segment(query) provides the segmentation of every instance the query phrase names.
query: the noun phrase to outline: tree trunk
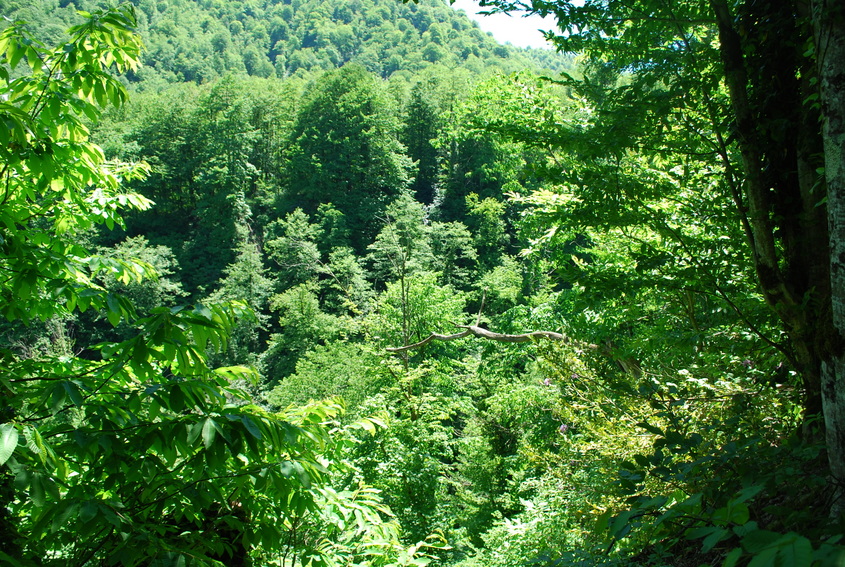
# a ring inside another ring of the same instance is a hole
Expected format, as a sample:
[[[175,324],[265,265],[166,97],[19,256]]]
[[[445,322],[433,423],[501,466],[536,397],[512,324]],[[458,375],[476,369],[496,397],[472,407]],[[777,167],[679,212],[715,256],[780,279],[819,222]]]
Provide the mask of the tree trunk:
[[[747,232],[761,294],[780,319],[788,340],[790,361],[800,376],[805,394],[804,411],[810,425],[822,411],[822,365],[830,356],[829,338],[832,332],[829,234],[822,187],[817,170],[821,165],[822,141],[819,129],[819,109],[806,101],[818,90],[809,80],[814,74],[812,62],[806,55],[802,38],[809,37],[808,18],[810,8],[805,1],[747,2],[734,7],[726,0],[709,0],[718,25],[725,81],[729,93],[744,175],[743,192],[745,203],[738,203],[740,215],[747,206]],[[820,429],[809,427],[805,433],[821,434]]]
[[[834,486],[831,516],[839,519],[845,511],[845,425],[845,322],[845,5],[839,0],[817,0],[812,6],[815,52],[817,60],[820,89],[820,99],[824,121],[823,131],[829,236],[830,241],[831,299],[834,332],[830,338],[830,354],[822,363],[822,398],[830,472]]]

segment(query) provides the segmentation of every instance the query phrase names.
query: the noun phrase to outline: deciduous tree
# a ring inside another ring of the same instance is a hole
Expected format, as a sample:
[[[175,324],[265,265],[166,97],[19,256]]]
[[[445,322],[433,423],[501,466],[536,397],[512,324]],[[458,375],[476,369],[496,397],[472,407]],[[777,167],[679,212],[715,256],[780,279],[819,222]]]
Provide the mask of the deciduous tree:
[[[331,203],[346,216],[352,247],[361,252],[378,231],[378,219],[387,205],[408,186],[410,164],[398,139],[398,123],[379,80],[358,65],[348,65],[338,70],[327,73],[313,84],[307,92],[293,131],[290,145],[286,152],[286,201],[291,205],[300,206],[308,213],[315,213],[320,203]]]
[[[599,153],[592,158],[612,180],[627,176],[623,166],[631,151],[656,159],[668,158],[675,165],[713,171],[718,182],[709,188],[700,180],[699,191],[731,206],[734,226],[740,227],[759,293],[778,319],[787,339],[777,346],[801,375],[807,416],[825,413],[831,468],[837,487],[845,476],[845,422],[842,418],[842,327],[834,324],[834,307],[842,286],[831,284],[831,267],[838,274],[842,236],[838,201],[841,191],[843,10],[840,3],[824,1],[741,1],[708,0],[611,2],[536,0],[528,2],[486,1],[481,3],[506,10],[518,8],[556,17],[562,33],[554,39],[561,50],[584,53],[591,60],[594,78],[624,76],[623,81],[611,82],[586,79],[577,83],[591,113],[584,124]],[[553,135],[560,146],[585,155],[585,136],[571,136],[578,128],[561,128]],[[636,210],[637,200],[627,202],[610,216]],[[694,162],[682,166],[682,154]],[[672,166],[663,165],[656,170],[669,172]],[[640,197],[650,190],[643,184]]]
[[[101,148],[89,142],[84,119],[96,120],[102,107],[123,104],[128,93],[111,72],[136,68],[140,49],[132,6],[84,15],[86,21],[70,30],[70,40],[53,48],[40,44],[16,25],[0,33],[0,240],[0,301],[5,319],[25,325],[89,310],[101,311],[112,325],[125,324],[132,330],[123,341],[88,345],[85,359],[62,347],[26,352],[5,344],[0,351],[0,532],[0,561],[10,565],[183,564],[188,557],[197,564],[245,565],[252,555],[284,549],[284,536],[318,506],[317,484],[328,474],[332,440],[327,425],[342,409],[335,403],[323,403],[285,415],[274,415],[250,404],[250,396],[232,384],[255,373],[245,367],[211,368],[205,349],[224,349],[237,319],[251,316],[244,303],[154,308],[142,318],[120,287],[101,284],[108,277],[126,284],[156,275],[150,263],[92,253],[79,243],[81,234],[93,226],[120,224],[122,211],[149,208],[150,201],[121,187],[121,180],[143,172],[143,167],[105,161]]]

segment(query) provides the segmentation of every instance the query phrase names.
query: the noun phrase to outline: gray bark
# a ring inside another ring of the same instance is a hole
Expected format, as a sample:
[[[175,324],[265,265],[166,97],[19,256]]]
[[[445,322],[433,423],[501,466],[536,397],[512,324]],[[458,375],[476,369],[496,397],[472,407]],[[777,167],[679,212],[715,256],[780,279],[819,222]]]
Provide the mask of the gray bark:
[[[450,341],[469,336],[474,336],[500,342],[517,343],[534,341],[543,338],[554,341],[563,341],[581,348],[590,349],[599,349],[597,345],[586,343],[572,339],[560,333],[548,331],[536,331],[519,334],[505,334],[493,332],[476,325],[456,325],[465,331],[448,335],[433,333],[421,341],[413,344],[407,344],[401,347],[391,347],[386,349],[387,352],[399,353],[419,348],[433,341]]]
[[[831,517],[840,518],[845,510],[845,404],[845,309],[845,4],[839,0],[820,0],[814,3],[812,12],[815,50],[817,60],[822,114],[824,121],[823,131],[829,236],[830,240],[831,298],[833,318],[834,336],[830,337],[830,354],[822,365],[822,397],[830,471],[833,483]]]

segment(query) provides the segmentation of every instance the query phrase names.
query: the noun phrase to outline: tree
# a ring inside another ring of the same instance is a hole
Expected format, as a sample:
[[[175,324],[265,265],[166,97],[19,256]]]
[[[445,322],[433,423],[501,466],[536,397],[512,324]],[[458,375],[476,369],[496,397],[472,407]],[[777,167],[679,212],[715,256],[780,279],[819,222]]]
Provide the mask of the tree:
[[[173,253],[167,246],[151,246],[146,238],[141,236],[127,238],[113,248],[101,250],[104,256],[118,259],[123,258],[137,258],[153,267],[157,279],[146,281],[131,281],[127,285],[104,276],[102,285],[111,291],[130,298],[134,306],[143,313],[147,313],[153,309],[164,305],[171,306],[179,299],[186,295],[179,281],[173,279],[179,268]]]
[[[403,345],[392,350],[405,354],[410,348],[424,346],[416,342],[429,337],[431,333],[441,329],[454,327],[466,317],[463,312],[465,296],[446,285],[439,285],[438,274],[431,272],[415,272],[387,285],[387,289],[378,297],[378,311],[368,316],[367,323],[373,334],[378,333],[380,339],[388,345]]]
[[[469,230],[463,223],[457,222],[444,223],[433,221],[430,225],[431,250],[433,258],[432,266],[435,271],[440,273],[444,284],[451,285],[459,289],[465,289],[470,286],[472,279],[475,274],[478,255],[473,245],[473,239]]]
[[[467,223],[473,235],[474,240],[482,265],[489,269],[499,265],[503,250],[508,243],[508,236],[506,228],[505,214],[506,210],[505,204],[491,196],[480,201],[476,193],[471,193],[466,197],[467,215]]]
[[[306,213],[313,214],[321,203],[331,203],[346,216],[353,248],[361,252],[378,231],[377,220],[387,206],[408,184],[408,171],[410,164],[397,138],[398,121],[390,109],[388,99],[377,79],[360,66],[348,65],[338,70],[327,73],[314,83],[307,92],[293,131],[290,145],[286,152],[286,202],[302,207]]]
[[[122,104],[128,96],[121,82],[109,72],[136,68],[141,44],[136,34],[134,9],[127,7],[84,14],[85,22],[70,29],[70,40],[53,48],[45,47],[16,24],[0,33],[0,177],[2,181],[0,259],[4,277],[0,285],[4,317],[14,323],[31,324],[91,310],[102,311],[112,325],[125,324],[134,330],[124,341],[87,345],[85,359],[61,347],[30,351],[3,344],[0,383],[0,532],[0,561],[14,565],[60,565],[181,563],[245,565],[252,555],[283,549],[283,537],[318,500],[317,484],[332,466],[324,458],[331,442],[327,423],[341,410],[337,404],[320,404],[287,416],[271,414],[251,404],[248,394],[231,384],[255,374],[245,367],[210,368],[205,347],[223,349],[238,319],[251,316],[243,303],[152,308],[148,316],[139,317],[129,296],[99,282],[110,276],[125,284],[155,276],[152,267],[145,262],[94,254],[81,244],[81,235],[92,226],[120,224],[123,210],[149,208],[149,200],[121,188],[120,181],[143,173],[144,167],[105,161],[101,148],[88,141],[83,118],[96,120],[102,107]],[[28,73],[15,69],[22,63],[30,68]]]
[[[496,76],[478,85],[458,102],[447,126],[441,133],[437,143],[442,155],[442,179],[438,189],[438,206],[434,214],[441,220],[466,222],[469,215],[479,216],[479,225],[486,213],[476,210],[480,202],[489,211],[489,203],[502,199],[507,193],[523,193],[529,166],[535,160],[525,152],[532,151],[530,147],[512,137],[502,136],[477,128],[476,113],[479,106],[484,106],[498,87],[509,84],[511,80],[503,76]],[[498,246],[497,241],[488,246]]]
[[[262,355],[262,365],[265,377],[269,383],[274,384],[294,371],[298,358],[316,346],[340,335],[343,330],[343,325],[340,319],[322,311],[315,290],[317,286],[314,281],[297,285],[271,298],[271,310],[279,312],[278,325],[284,332],[271,335],[267,350]]]
[[[273,282],[267,275],[262,260],[261,254],[254,243],[247,241],[238,246],[236,259],[223,270],[223,276],[219,281],[219,286],[206,300],[211,303],[222,303],[228,301],[242,301],[248,305],[255,315],[254,319],[241,321],[229,338],[227,352],[209,357],[214,363],[222,365],[247,364],[253,361],[252,353],[256,352],[266,333],[262,333],[269,318],[266,314],[269,303],[269,298],[273,290]]]
[[[440,126],[437,109],[431,100],[433,95],[433,85],[420,82],[411,89],[411,98],[408,104],[402,134],[402,141],[407,148],[408,155],[414,162],[414,178],[411,187],[417,200],[426,204],[431,204],[435,196],[438,179],[438,153],[433,143],[439,134]]]
[[[532,2],[481,2],[506,10],[521,8],[545,15],[554,15],[564,33],[554,39],[561,50],[587,54],[593,67],[582,82],[570,82],[594,114],[584,124],[599,152],[609,152],[604,159],[593,155],[593,164],[603,162],[604,176],[620,174],[627,152],[635,151],[664,160],[656,169],[667,172],[685,156],[702,171],[709,167],[719,175],[717,187],[709,189],[710,197],[729,205],[743,236],[760,294],[779,321],[787,340],[773,342],[799,373],[805,393],[806,416],[825,414],[831,469],[837,487],[845,476],[845,438],[840,411],[845,398],[840,396],[843,343],[841,329],[834,325],[833,298],[840,294],[831,283],[831,264],[837,267],[842,234],[827,228],[840,226],[836,205],[841,178],[841,92],[842,9],[829,2],[750,2],[702,1],[610,3],[536,0]],[[578,129],[557,128],[556,144],[584,154],[583,135],[572,136]],[[838,503],[832,513],[842,514]]]
[[[132,104],[119,111],[109,112],[93,134],[109,156],[118,156],[124,159],[143,159],[151,163],[151,175],[131,187],[157,203],[155,211],[127,215],[127,232],[132,235],[145,234],[154,244],[168,245],[177,256],[182,270],[182,282],[194,298],[206,295],[213,290],[225,267],[236,260],[239,246],[247,240],[262,241],[261,228],[278,215],[273,204],[278,188],[278,156],[281,142],[293,117],[294,80],[271,87],[268,80],[227,77],[212,85],[174,85],[156,92],[145,91],[134,96]]]
[[[827,186],[827,205],[830,243],[832,316],[835,335],[832,356],[822,363],[822,397],[832,475],[838,483],[839,501],[833,512],[841,517],[845,504],[842,500],[842,484],[845,477],[845,346],[842,341],[845,336],[845,220],[845,128],[845,83],[842,70],[845,66],[845,10],[831,2],[811,2],[813,37],[819,76],[819,97],[824,124],[822,132],[825,157],[825,179]]]
[[[372,243],[368,248],[370,252],[367,257],[373,266],[372,272],[382,283],[394,280],[402,280],[412,273],[428,269],[433,261],[429,237],[430,230],[426,223],[426,214],[425,207],[411,196],[409,192],[403,192],[397,199],[388,205],[385,211],[383,226]]]
[[[314,278],[318,271],[321,255],[316,242],[320,230],[318,226],[311,223],[307,215],[298,207],[283,218],[272,222],[266,229],[264,248],[269,260],[275,265],[275,272],[281,286],[285,289],[304,283]]]

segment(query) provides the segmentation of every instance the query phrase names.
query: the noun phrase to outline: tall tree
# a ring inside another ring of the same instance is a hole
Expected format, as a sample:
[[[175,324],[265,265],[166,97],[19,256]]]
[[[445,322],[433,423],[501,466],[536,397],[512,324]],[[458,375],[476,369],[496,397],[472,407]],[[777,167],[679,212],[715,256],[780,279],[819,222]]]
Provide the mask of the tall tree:
[[[364,250],[379,228],[378,219],[386,207],[409,183],[408,171],[410,164],[398,139],[398,122],[381,82],[359,65],[348,65],[336,71],[326,73],[309,88],[297,119],[287,152],[285,200],[291,210],[298,206],[313,215],[321,203],[331,203],[345,215],[351,234],[351,243],[359,252]]]
[[[845,460],[843,346],[841,326],[834,325],[833,306],[842,286],[831,286],[831,266],[840,271],[842,240],[840,217],[842,154],[842,4],[837,2],[688,0],[669,2],[647,0],[576,3],[564,0],[515,2],[493,0],[481,3],[507,10],[522,9],[556,17],[563,33],[554,39],[561,50],[586,53],[599,73],[624,74],[625,80],[617,83],[581,82],[581,91],[596,114],[589,121],[598,150],[621,164],[626,151],[643,150],[653,156],[711,155],[720,175],[719,190],[733,205],[735,219],[742,229],[761,294],[779,320],[787,340],[779,346],[801,376],[807,415],[825,413],[830,463],[837,487],[845,480]],[[668,135],[673,132],[686,132],[680,137]]]
[[[837,500],[834,515],[841,516],[845,510],[842,488],[845,483],[845,346],[843,339],[845,335],[845,6],[830,0],[811,2],[814,45],[819,75],[819,96],[824,124],[823,128],[825,175],[827,186],[827,204],[830,241],[832,308],[834,330],[832,356],[822,364],[822,388],[824,415],[827,427],[827,442],[832,473],[838,484]]]
[[[4,318],[18,326],[61,320],[90,309],[101,312],[112,325],[125,324],[133,330],[124,341],[88,345],[85,358],[63,345],[51,345],[39,352],[4,342],[0,351],[0,461],[0,563],[28,566],[140,565],[184,563],[246,565],[257,548],[282,553],[287,537],[318,504],[317,480],[326,478],[329,453],[337,454],[326,425],[341,409],[336,403],[320,404],[281,417],[252,406],[248,394],[233,384],[254,374],[244,367],[211,368],[205,347],[224,348],[238,318],[250,314],[240,303],[154,308],[149,316],[140,318],[132,301],[118,286],[101,285],[108,277],[126,284],[156,275],[149,263],[91,253],[82,243],[82,235],[95,226],[120,224],[123,210],[149,208],[151,201],[121,188],[120,180],[142,173],[144,168],[106,161],[101,148],[90,142],[83,118],[95,120],[106,105],[120,106],[128,96],[121,82],[109,72],[136,68],[141,46],[132,6],[87,14],[83,23],[70,29],[70,39],[55,47],[46,47],[15,25],[0,33],[0,224],[0,302]]]
[[[402,134],[402,141],[407,148],[408,155],[414,162],[414,178],[411,187],[417,200],[426,204],[431,204],[434,199],[438,178],[438,152],[434,145],[441,126],[437,109],[432,100],[431,86],[421,82],[414,85],[411,91],[411,97],[406,110],[405,122]]]

